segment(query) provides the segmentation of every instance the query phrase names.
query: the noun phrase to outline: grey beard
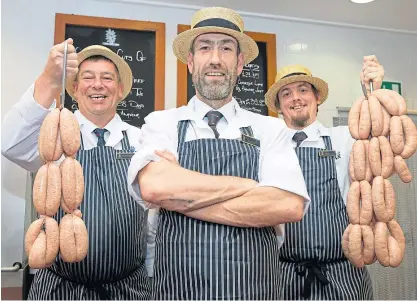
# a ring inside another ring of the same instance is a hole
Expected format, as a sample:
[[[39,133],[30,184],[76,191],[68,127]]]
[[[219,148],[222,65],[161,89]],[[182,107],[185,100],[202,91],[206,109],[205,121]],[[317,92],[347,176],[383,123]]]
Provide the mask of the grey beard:
[[[234,88],[234,84],[232,82],[233,75],[227,77],[225,82],[220,84],[212,83],[208,83],[203,79],[199,75],[193,76],[193,83],[199,94],[207,100],[214,101],[219,100],[223,100],[228,97]]]

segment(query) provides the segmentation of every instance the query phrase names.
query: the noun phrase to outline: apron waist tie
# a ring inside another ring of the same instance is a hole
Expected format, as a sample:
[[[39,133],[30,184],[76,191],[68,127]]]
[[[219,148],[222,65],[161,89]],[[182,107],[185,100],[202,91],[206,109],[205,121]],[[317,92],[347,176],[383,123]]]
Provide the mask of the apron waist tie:
[[[103,281],[91,283],[84,283],[78,282],[71,280],[64,276],[57,273],[57,272],[50,268],[48,268],[48,270],[58,277],[62,278],[69,282],[76,283],[74,284],[82,285],[91,290],[95,290],[98,293],[100,300],[112,300],[111,296],[109,295],[107,291],[104,287],[103,285],[117,282],[122,280],[125,278],[129,277],[130,275],[114,281],[104,282]]]
[[[280,258],[280,261],[285,262],[289,262],[297,265],[296,270],[296,274],[304,278],[307,272],[307,277],[304,283],[303,298],[308,299],[311,294],[311,286],[315,278],[324,285],[331,283],[328,279],[325,274],[328,270],[326,266],[327,263],[341,262],[346,260],[342,259],[334,260],[326,262],[310,261],[305,261],[301,262],[293,261],[285,258]]]
[[[297,264],[296,272],[298,276],[304,277],[307,272],[307,277],[305,280],[304,285],[303,296],[306,300],[310,297],[311,293],[311,286],[315,277],[324,285],[329,284],[329,281],[325,275],[327,268],[323,265],[317,262],[304,262]]]

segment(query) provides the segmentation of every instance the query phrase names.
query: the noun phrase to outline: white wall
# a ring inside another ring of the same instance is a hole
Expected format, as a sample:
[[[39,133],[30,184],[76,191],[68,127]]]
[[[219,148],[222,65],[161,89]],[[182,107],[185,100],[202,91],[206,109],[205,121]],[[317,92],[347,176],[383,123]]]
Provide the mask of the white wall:
[[[417,109],[417,56],[417,35],[350,28],[250,17],[245,17],[245,30],[276,33],[278,68],[287,64],[306,64],[314,74],[328,81],[330,88],[330,98],[320,107],[319,118],[326,126],[332,126],[332,117],[337,116],[336,106],[349,106],[361,93],[359,78],[362,56],[375,53],[386,70],[386,80],[402,82],[403,94],[408,101],[408,108]],[[176,107],[176,59],[171,50],[172,41],[176,34],[178,23],[189,24],[194,10],[185,9],[89,0],[44,0],[40,1],[18,0],[7,0],[2,2],[1,18],[2,38],[2,99],[1,104],[2,118],[43,69],[49,51],[53,43],[55,13],[76,14],[162,22],[166,22],[166,108]],[[23,250],[23,234],[26,172],[2,157],[2,226],[2,254],[1,258],[2,266],[8,266],[17,261],[21,261]],[[297,52],[291,51],[287,46],[294,43],[308,44],[308,49]],[[381,18],[391,17],[388,11],[385,15],[381,14]]]

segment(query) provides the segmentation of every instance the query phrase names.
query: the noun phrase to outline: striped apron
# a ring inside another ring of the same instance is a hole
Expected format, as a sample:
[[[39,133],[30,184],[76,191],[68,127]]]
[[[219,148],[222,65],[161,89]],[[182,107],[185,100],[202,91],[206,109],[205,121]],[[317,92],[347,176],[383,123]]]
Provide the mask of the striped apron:
[[[89,247],[87,256],[83,261],[76,263],[65,263],[58,255],[52,266],[38,271],[35,276],[27,299],[76,300],[107,299],[127,299],[144,300],[150,298],[150,286],[145,265],[146,245],[147,214],[138,203],[133,200],[128,193],[127,186],[127,172],[130,161],[130,155],[123,159],[117,158],[131,150],[126,132],[123,130],[122,150],[116,150],[112,147],[101,146],[85,151],[82,143],[76,157],[83,168],[85,184],[84,199],[80,206],[89,236]],[[60,208],[55,217],[58,223],[65,214]]]
[[[284,300],[293,299],[330,300],[351,299],[358,300],[363,299],[368,300],[373,298],[371,279],[366,268],[360,269],[353,266],[345,257],[341,247],[342,235],[349,222],[345,206],[338,183],[335,162],[335,156],[329,156],[327,150],[332,150],[331,139],[327,136],[323,136],[326,150],[317,148],[301,147],[295,148],[311,200],[310,208],[300,222],[285,224],[286,238],[280,252],[279,272],[280,276],[280,299]]]
[[[241,228],[212,223],[188,217],[179,213],[162,209],[160,213],[156,238],[156,251],[154,271],[153,299],[200,300],[233,299],[247,300],[256,299],[278,299],[278,276],[276,272],[278,267],[278,249],[274,228],[270,227],[260,228]],[[233,139],[201,139],[185,142],[186,133],[189,121],[179,121],[178,128],[178,144],[179,162],[181,166],[187,169],[211,175],[227,175],[258,180],[259,151],[257,147]],[[251,127],[240,128],[243,134],[253,136]]]

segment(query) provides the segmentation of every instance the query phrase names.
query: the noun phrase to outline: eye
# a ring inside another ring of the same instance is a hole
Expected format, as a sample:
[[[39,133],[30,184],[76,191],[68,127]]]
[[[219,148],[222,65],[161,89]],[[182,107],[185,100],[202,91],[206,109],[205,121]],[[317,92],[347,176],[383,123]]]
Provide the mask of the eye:
[[[109,81],[113,80],[113,78],[109,76],[106,76],[102,78],[105,79],[103,80]]]
[[[206,46],[201,46],[199,49],[203,51],[209,50],[209,46],[205,45]]]
[[[223,49],[225,51],[232,51],[232,48],[228,46],[224,46]]]

